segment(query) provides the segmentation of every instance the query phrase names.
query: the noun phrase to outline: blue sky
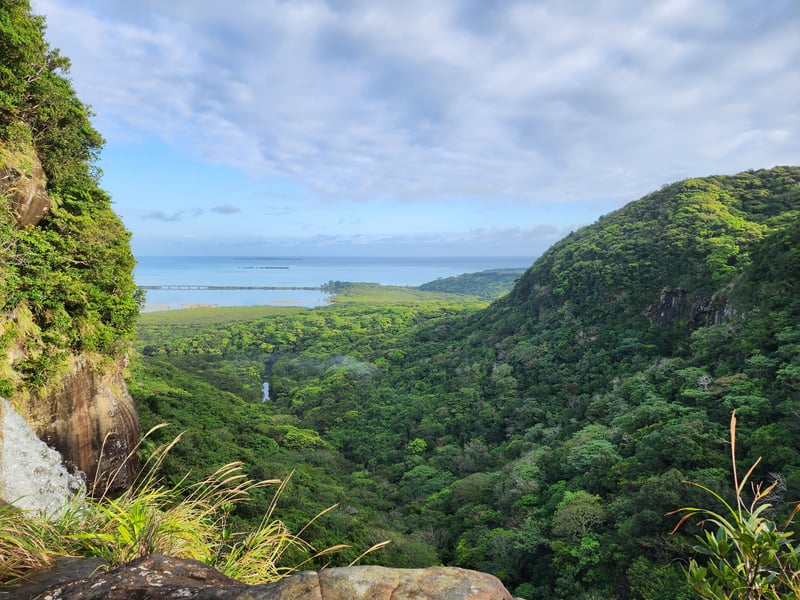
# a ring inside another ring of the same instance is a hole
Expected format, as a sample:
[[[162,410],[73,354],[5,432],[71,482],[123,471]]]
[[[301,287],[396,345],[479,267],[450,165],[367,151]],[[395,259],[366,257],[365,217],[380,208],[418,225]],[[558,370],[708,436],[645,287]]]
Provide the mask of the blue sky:
[[[536,257],[558,238],[639,197],[677,179],[800,163],[800,4],[795,0],[577,0],[567,2],[462,0],[238,0],[234,3],[187,0],[32,0],[34,11],[47,16],[49,42],[72,59],[71,77],[80,98],[96,111],[95,124],[107,140],[100,164],[116,209],[132,233],[136,255],[176,254],[287,255],[490,255]]]

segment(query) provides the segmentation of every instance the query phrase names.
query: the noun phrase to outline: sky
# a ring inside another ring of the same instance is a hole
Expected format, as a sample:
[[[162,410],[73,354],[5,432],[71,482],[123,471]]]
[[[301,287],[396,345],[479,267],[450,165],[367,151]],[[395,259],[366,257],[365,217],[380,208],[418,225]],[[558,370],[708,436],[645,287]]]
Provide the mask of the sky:
[[[537,256],[564,235],[664,185],[678,179],[800,163],[800,3],[796,0],[245,0],[32,0],[34,12],[47,16],[47,40],[72,60],[71,79],[80,99],[93,108],[95,125],[107,141],[99,163],[115,209],[131,232],[135,255]]]

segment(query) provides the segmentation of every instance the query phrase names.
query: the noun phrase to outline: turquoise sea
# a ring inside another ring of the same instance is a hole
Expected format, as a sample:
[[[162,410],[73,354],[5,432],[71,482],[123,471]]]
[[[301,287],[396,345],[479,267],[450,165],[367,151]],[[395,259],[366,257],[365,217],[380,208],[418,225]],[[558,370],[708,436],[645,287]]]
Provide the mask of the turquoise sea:
[[[387,285],[415,286],[440,278],[498,268],[527,268],[534,260],[529,257],[242,257],[214,256],[202,257],[144,256],[138,258],[135,276],[138,286],[158,287],[162,289],[146,289],[145,310],[162,310],[201,305],[232,306],[259,305],[288,305],[312,307],[325,304],[327,295],[318,289],[295,289],[300,288],[317,288],[330,281],[369,282]],[[231,289],[248,287],[262,289]]]

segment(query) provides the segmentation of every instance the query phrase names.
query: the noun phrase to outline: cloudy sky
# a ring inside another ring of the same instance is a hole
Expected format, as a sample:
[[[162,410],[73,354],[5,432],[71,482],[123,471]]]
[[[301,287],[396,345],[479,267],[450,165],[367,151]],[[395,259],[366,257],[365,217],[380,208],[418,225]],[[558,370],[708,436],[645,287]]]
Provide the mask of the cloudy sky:
[[[72,59],[71,77],[81,99],[93,107],[96,126],[108,140],[101,162],[104,185],[133,236],[136,254],[477,255],[536,256],[561,236],[638,197],[678,179],[800,162],[800,2],[794,0],[239,0],[32,0],[34,11],[47,16],[49,42]]]

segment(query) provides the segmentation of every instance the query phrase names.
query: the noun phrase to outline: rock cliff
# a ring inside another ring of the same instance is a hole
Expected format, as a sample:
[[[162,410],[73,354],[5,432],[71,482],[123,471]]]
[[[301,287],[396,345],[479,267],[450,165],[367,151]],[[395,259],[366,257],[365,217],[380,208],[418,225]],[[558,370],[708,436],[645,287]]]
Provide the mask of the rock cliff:
[[[47,347],[48,312],[53,312],[63,300],[56,297],[29,298],[22,295],[19,304],[8,303],[0,317],[4,337],[11,341],[0,356],[0,375],[6,383],[4,393],[41,439],[59,452],[70,471],[84,473],[90,492],[115,494],[129,485],[139,468],[134,456],[127,460],[140,437],[138,417],[122,376],[123,359],[85,350],[81,351],[64,346],[58,338],[49,343],[57,349]],[[51,211],[52,203],[46,188],[47,180],[34,147],[17,145],[12,150],[6,145],[0,145],[0,209],[14,216],[10,226],[20,232],[36,227]],[[24,366],[48,351],[58,355],[58,365],[43,385],[29,385],[36,377],[23,373]],[[7,261],[6,268],[49,260],[31,253],[32,248],[26,248],[27,252],[14,254]],[[21,290],[17,286],[6,294],[12,297]]]
[[[138,473],[138,461],[132,453],[140,437],[138,416],[131,397],[122,378],[122,365],[116,364],[109,368],[97,368],[87,355],[70,356],[67,371],[45,390],[35,390],[20,400],[17,407],[42,440],[61,454],[65,464],[70,470],[83,472],[89,491],[97,495],[107,493],[114,496],[128,487]]]
[[[0,147],[0,196],[4,197],[10,206],[14,218],[19,227],[23,227],[36,224],[50,211],[51,202],[46,190],[47,180],[39,158],[32,145],[17,148],[15,152],[6,147]]]
[[[98,170],[92,165],[104,141],[89,121],[89,111],[76,96],[67,75],[70,63],[44,40],[44,19],[33,14],[27,0],[15,0],[0,7],[0,164],[0,396],[7,398],[43,440],[61,453],[70,469],[83,471],[91,488],[96,481],[98,492],[119,490],[129,483],[137,465],[123,462],[139,439],[138,418],[122,378],[122,369],[140,306],[132,273],[135,264],[129,245],[129,234],[111,208],[111,198],[99,187]]]
[[[62,352],[54,373],[46,378],[44,385],[32,385],[32,376],[25,373],[25,368],[41,355],[42,331],[35,323],[28,302],[18,306],[8,307],[0,317],[0,326],[6,338],[12,340],[0,355],[0,376],[6,384],[3,393],[30,424],[41,439],[61,454],[67,467],[74,472],[80,471],[85,475],[90,491],[115,493],[127,487],[136,475],[138,464],[134,456],[127,460],[140,436],[138,417],[122,376],[124,358],[113,358],[94,352]],[[20,203],[21,211],[30,217],[31,211]]]

